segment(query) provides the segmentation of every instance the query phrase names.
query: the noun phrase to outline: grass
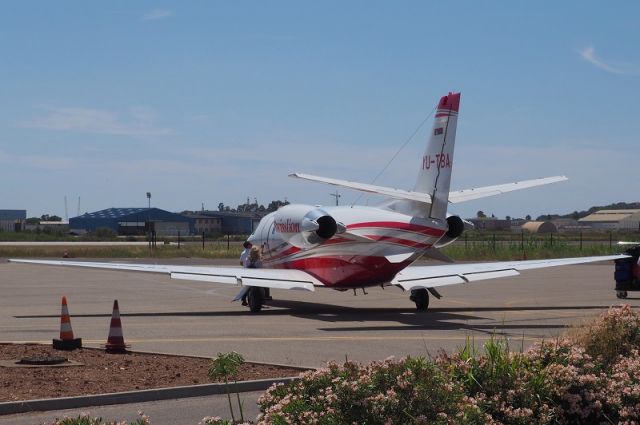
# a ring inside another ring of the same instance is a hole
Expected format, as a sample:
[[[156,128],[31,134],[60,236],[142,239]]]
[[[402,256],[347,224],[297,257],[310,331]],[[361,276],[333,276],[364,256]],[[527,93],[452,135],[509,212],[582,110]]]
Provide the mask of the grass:
[[[482,241],[473,241],[466,244],[457,242],[443,248],[441,252],[457,261],[473,261],[537,259],[579,257],[586,256],[609,255],[619,253],[624,250],[614,244],[611,248],[607,243],[582,245],[581,246],[563,241],[552,244],[536,242],[524,244],[524,249],[520,242],[504,242]]]

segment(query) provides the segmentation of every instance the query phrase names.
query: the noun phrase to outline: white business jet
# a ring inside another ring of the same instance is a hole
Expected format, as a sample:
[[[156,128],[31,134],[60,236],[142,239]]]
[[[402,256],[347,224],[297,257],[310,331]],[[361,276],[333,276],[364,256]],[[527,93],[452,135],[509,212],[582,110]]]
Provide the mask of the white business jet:
[[[454,146],[461,93],[450,93],[440,99],[426,150],[419,162],[418,178],[412,191],[295,173],[291,177],[319,182],[384,196],[390,199],[375,207],[358,206],[324,207],[291,203],[264,217],[248,240],[255,246],[263,247],[263,268],[255,269],[232,267],[208,267],[36,260],[9,260],[16,262],[164,273],[172,278],[241,286],[235,301],[247,295],[249,307],[255,313],[263,307],[265,288],[315,291],[316,287],[343,290],[364,288],[372,286],[396,286],[409,293],[418,310],[427,310],[430,294],[440,299],[437,287],[518,275],[523,270],[625,258],[620,255],[560,259],[425,266],[411,266],[417,259],[426,254],[437,257],[437,249],[455,241],[472,224],[447,212],[448,205],[566,180],[564,176],[552,177],[450,192],[450,182],[454,159]]]

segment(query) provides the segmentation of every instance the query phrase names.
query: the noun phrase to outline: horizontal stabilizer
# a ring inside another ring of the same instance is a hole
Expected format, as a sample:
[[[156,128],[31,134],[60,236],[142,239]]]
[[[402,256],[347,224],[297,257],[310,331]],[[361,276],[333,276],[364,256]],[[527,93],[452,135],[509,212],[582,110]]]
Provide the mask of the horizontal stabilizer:
[[[319,182],[360,191],[389,197],[397,199],[402,199],[425,203],[430,203],[431,199],[430,195],[425,193],[385,187],[368,184],[311,175],[299,173],[291,173],[288,177],[298,178],[311,181]]]
[[[288,176],[332,185],[369,193],[390,197],[396,199],[401,199],[430,204],[431,202],[431,196],[426,193],[411,191],[343,180],[312,175],[300,173],[293,173]],[[517,182],[449,192],[448,199],[450,203],[459,203],[515,191],[569,180],[566,176],[554,176],[552,177],[521,181]]]
[[[560,182],[568,180],[568,178],[564,176],[553,176],[555,177],[550,177],[523,181],[498,185],[482,187],[450,192],[449,195],[449,203],[458,203],[497,195],[509,192],[519,190]]]

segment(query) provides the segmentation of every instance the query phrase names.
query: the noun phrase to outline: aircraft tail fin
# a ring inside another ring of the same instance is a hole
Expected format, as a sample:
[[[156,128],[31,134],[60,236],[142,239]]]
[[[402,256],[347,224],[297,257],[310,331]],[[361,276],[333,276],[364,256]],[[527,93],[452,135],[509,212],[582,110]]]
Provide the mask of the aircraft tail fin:
[[[437,107],[435,119],[426,150],[421,160],[421,166],[415,186],[413,191],[430,194],[432,201],[427,216],[435,219],[444,220],[446,217],[449,193],[458,115],[460,99],[460,93],[451,93],[441,98]]]

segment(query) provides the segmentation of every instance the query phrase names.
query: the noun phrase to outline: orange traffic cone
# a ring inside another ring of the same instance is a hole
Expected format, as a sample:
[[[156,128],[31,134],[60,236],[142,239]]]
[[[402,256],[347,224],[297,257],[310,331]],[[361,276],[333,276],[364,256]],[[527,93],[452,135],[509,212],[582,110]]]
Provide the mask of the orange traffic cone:
[[[114,300],[113,309],[108,338],[107,342],[105,345],[105,350],[108,352],[117,353],[121,353],[126,351],[127,347],[124,342],[120,317],[119,309],[117,300]]]
[[[62,298],[61,318],[60,325],[60,339],[53,339],[53,348],[61,350],[71,350],[82,347],[82,342],[81,338],[74,338],[74,337],[70,321],[70,316],[68,310],[66,297],[64,295]]]

